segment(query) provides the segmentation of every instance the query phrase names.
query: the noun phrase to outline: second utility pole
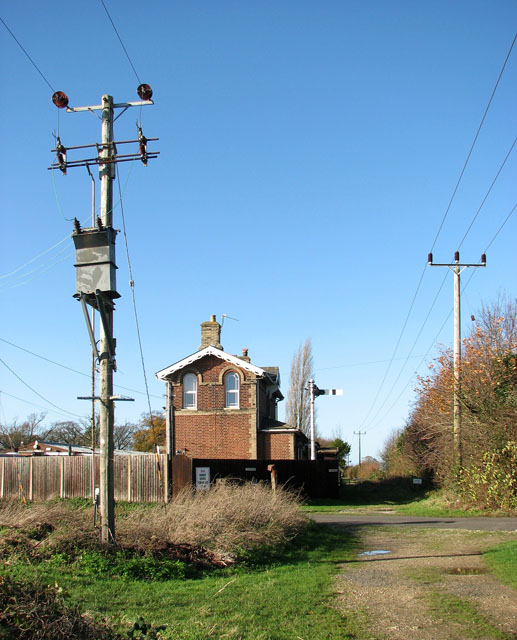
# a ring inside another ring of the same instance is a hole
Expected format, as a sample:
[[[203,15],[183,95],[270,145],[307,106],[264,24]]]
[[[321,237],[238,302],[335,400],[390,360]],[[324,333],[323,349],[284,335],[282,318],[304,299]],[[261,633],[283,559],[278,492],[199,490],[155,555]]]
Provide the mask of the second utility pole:
[[[433,257],[432,253],[428,253],[428,262],[429,266],[447,266],[454,274],[454,339],[453,362],[454,381],[453,402],[453,442],[456,467],[460,468],[462,464],[461,439],[461,318],[460,295],[460,275],[463,270],[468,267],[486,267],[486,254],[481,255],[481,264],[476,264],[468,263],[460,264],[459,259],[459,251],[456,251],[454,257],[454,263],[448,264],[447,263],[441,264],[433,263]]]

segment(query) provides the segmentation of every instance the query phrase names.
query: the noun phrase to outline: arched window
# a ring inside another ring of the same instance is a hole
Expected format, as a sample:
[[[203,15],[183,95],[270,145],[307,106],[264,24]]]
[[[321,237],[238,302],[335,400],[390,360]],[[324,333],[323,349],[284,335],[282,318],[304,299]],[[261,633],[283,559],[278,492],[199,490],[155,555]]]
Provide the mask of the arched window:
[[[191,373],[187,373],[183,379],[183,408],[192,409],[197,409],[197,378],[195,374]]]
[[[225,405],[228,408],[239,408],[239,382],[240,382],[238,374],[234,372],[229,372],[225,377],[225,398],[226,396]]]

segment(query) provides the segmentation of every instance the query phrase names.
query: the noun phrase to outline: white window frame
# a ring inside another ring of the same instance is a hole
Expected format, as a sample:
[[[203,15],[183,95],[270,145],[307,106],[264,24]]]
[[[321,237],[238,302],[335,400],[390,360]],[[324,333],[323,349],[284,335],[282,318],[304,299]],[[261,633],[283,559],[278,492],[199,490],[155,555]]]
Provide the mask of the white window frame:
[[[183,409],[196,410],[197,408],[197,393],[198,387],[196,374],[192,373],[186,373],[183,379]],[[189,389],[186,388],[186,384],[187,380],[193,380],[193,388]]]
[[[240,408],[240,377],[235,371],[231,371],[225,374],[225,408],[234,409]],[[228,382],[231,378],[236,381],[236,388],[228,389]]]

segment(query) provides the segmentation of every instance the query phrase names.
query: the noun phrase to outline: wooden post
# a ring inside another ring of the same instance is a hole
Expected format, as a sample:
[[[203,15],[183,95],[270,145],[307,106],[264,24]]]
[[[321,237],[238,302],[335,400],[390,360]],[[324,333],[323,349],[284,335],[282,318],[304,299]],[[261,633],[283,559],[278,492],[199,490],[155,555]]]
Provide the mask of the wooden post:
[[[276,465],[272,464],[268,466],[268,471],[270,471],[271,475],[271,484],[273,493],[276,493],[277,489],[277,474]]]
[[[115,532],[114,501],[114,454],[113,431],[114,420],[113,393],[113,364],[110,354],[110,346],[113,342],[113,306],[109,303],[105,308],[107,320],[106,327],[104,322],[100,322],[100,407],[99,411],[100,427],[100,502],[101,524],[101,542],[106,543],[114,542]],[[112,227],[113,189],[114,165],[108,162],[100,165],[101,197],[101,220],[104,227]],[[109,159],[113,154],[113,98],[108,95],[102,95],[102,148],[100,154],[101,158]]]
[[[131,502],[132,496],[131,487],[131,483],[132,479],[131,474],[132,469],[131,468],[131,455],[128,455],[127,458],[128,463],[127,470],[127,498],[128,502]]]
[[[2,466],[1,464],[2,470],[1,476],[0,491],[0,499],[4,499],[4,484],[5,464],[5,458],[2,458]]]
[[[62,455],[60,458],[60,497],[62,500],[65,496],[64,495],[64,458]]]
[[[32,503],[33,499],[33,459],[32,455],[29,459],[29,499]]]

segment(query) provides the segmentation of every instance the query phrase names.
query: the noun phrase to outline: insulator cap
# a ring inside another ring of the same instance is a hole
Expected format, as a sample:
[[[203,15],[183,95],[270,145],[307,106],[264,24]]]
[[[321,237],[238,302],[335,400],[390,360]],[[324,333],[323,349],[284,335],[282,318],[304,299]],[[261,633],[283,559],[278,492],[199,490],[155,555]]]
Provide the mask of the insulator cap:
[[[53,94],[52,98],[52,101],[55,105],[56,107],[61,108],[59,109],[65,108],[68,106],[69,102],[68,96],[62,91],[57,91]]]
[[[434,254],[430,253],[428,255],[428,264],[432,264],[433,260],[433,255]]]
[[[459,251],[456,251],[454,255],[454,260],[455,262],[459,262]]]
[[[486,263],[486,254],[483,253],[481,257],[481,262],[484,266]]]
[[[153,92],[149,84],[140,84],[137,89],[137,93],[139,97],[143,100],[149,100],[152,98]]]

